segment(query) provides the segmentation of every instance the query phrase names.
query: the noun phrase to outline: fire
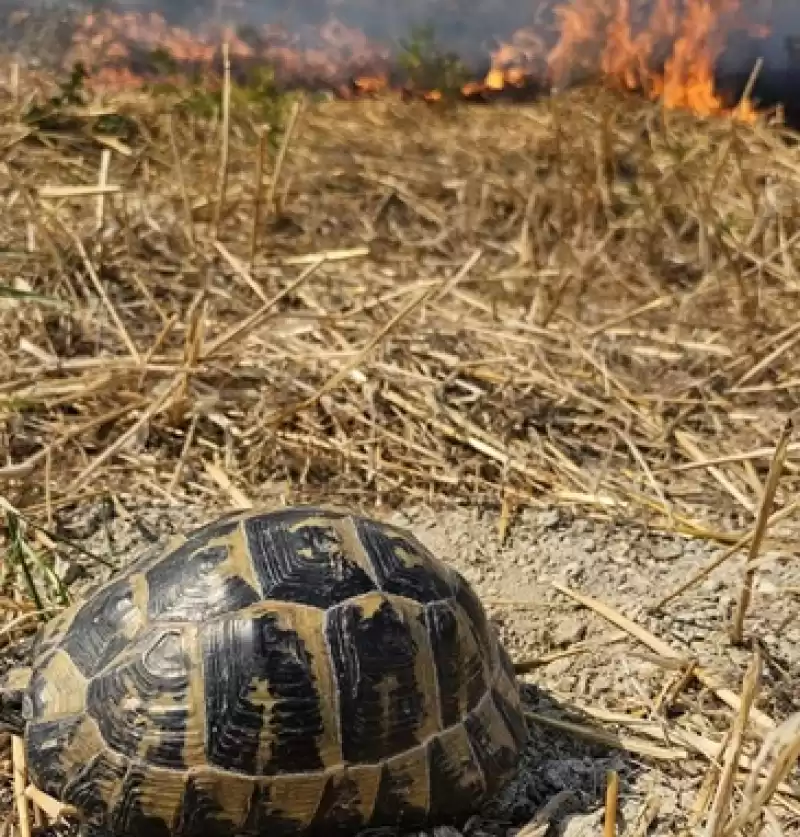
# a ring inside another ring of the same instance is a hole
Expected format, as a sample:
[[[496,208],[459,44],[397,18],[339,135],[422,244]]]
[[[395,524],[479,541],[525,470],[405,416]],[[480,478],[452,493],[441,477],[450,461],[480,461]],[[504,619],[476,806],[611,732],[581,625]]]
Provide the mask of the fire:
[[[643,11],[642,0],[563,0],[552,10],[553,28],[541,26],[517,29],[486,56],[489,70],[462,84],[461,91],[465,97],[489,96],[516,89],[561,88],[583,78],[599,77],[606,83],[662,102],[666,108],[682,108],[700,115],[730,114],[739,120],[754,121],[758,111],[747,98],[739,103],[726,102],[716,87],[715,68],[731,34],[742,29],[762,38],[768,31],[740,20],[740,0],[647,0]],[[156,13],[104,11],[87,15],[74,34],[67,62],[81,61],[90,70],[94,84],[132,86],[148,66],[163,78],[182,66],[207,67],[219,61],[220,43],[227,42],[232,64],[270,63],[279,82],[327,86],[345,95],[372,95],[399,84],[395,57],[388,45],[371,40],[361,31],[332,19],[318,26],[304,25],[291,33],[274,24],[236,28],[211,23],[199,31],[172,24]],[[425,89],[414,93],[432,102],[441,97],[441,89]],[[170,67],[158,67],[152,55],[167,56]]]
[[[727,106],[716,89],[714,67],[725,45],[726,35],[736,28],[744,28],[753,36],[766,37],[768,29],[737,21],[740,10],[738,0],[687,0],[680,12],[675,0],[657,0],[645,25],[635,32],[630,0],[573,0],[556,8],[560,37],[545,59],[551,84],[561,86],[577,73],[597,69],[606,82],[627,90],[642,92],[654,100],[661,100],[666,108],[688,110],[703,116],[728,113],[740,120],[751,122],[757,117],[757,111],[750,99],[743,99],[733,108]],[[492,68],[486,78],[487,85],[498,85],[497,75],[509,64],[528,63],[529,55],[515,54],[514,44],[504,44],[493,56]],[[656,55],[666,47],[671,51],[661,67],[654,66]]]
[[[717,31],[719,24],[718,16],[707,1],[694,0],[684,21],[672,54],[666,64],[663,77],[654,84],[653,91],[669,108],[682,107],[707,116],[724,110],[723,103],[714,90],[714,64],[723,46]],[[729,11],[735,11],[735,4],[729,0]],[[743,108],[740,115],[753,113]]]

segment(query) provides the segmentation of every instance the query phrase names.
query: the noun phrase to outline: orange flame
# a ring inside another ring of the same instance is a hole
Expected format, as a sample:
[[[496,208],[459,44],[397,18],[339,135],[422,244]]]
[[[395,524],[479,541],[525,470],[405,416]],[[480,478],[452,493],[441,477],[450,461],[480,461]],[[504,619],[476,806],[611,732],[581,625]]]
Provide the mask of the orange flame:
[[[469,81],[461,90],[466,97],[534,84],[562,87],[583,76],[599,76],[609,85],[638,92],[671,108],[683,108],[701,115],[732,114],[735,118],[753,122],[758,113],[749,99],[732,109],[715,88],[714,69],[730,33],[743,25],[737,18],[740,0],[653,0],[649,15],[639,22],[630,0],[565,0],[553,9],[556,37],[549,37],[544,29],[522,28],[491,52],[491,68],[482,80]],[[103,12],[87,16],[74,37],[69,62],[80,60],[92,71],[93,83],[107,85],[116,81],[127,87],[137,80],[129,65],[137,55],[161,48],[177,62],[207,65],[218,57],[221,40],[227,40],[232,61],[259,59],[270,63],[280,78],[327,81],[344,95],[371,95],[388,87],[392,59],[388,48],[370,41],[364,33],[333,20],[311,31],[317,45],[309,47],[306,32],[290,34],[272,25],[261,26],[246,42],[231,26],[200,32],[168,24],[160,14]],[[431,102],[440,97],[440,91],[420,91],[420,95]],[[749,33],[764,36],[768,31],[749,26]]]
[[[546,58],[551,83],[559,86],[569,82],[576,73],[598,71],[607,82],[628,90],[640,91],[654,100],[661,100],[667,109],[682,108],[704,116],[727,113],[742,121],[753,122],[758,115],[751,100],[743,100],[734,108],[727,107],[715,87],[714,67],[725,45],[725,37],[732,28],[744,25],[735,19],[740,9],[738,0],[687,0],[681,16],[673,0],[657,0],[645,27],[635,34],[629,0],[573,0],[568,4],[557,7],[555,11],[560,37]],[[513,44],[505,44],[494,53],[492,67],[486,79],[487,84],[496,85],[498,72],[502,74],[509,63],[527,62],[528,56],[516,55]],[[663,44],[671,44],[671,52],[660,70],[653,69],[654,55]],[[745,27],[752,36],[765,37],[769,29],[751,25]]]

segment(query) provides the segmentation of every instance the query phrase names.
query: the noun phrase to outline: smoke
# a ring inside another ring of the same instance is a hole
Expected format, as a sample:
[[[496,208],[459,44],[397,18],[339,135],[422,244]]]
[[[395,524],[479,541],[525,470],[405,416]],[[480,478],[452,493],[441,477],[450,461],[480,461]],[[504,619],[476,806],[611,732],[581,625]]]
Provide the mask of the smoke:
[[[710,35],[719,42],[715,54],[715,71],[722,84],[735,95],[745,84],[757,60],[763,62],[754,93],[767,103],[800,97],[800,85],[800,9],[795,0],[743,0],[737,15],[726,14],[734,0],[471,0],[405,0],[401,3],[378,0],[121,0],[27,0],[0,0],[0,17],[11,21],[13,12],[25,11],[28,28],[40,33],[52,30],[61,42],[68,41],[70,27],[78,28],[88,15],[133,13],[145,22],[136,31],[145,31],[149,15],[156,15],[161,27],[181,29],[184,40],[196,34],[205,44],[216,44],[223,27],[229,26],[255,54],[270,54],[265,45],[329,55],[344,65],[365,63],[369,54],[395,56],[414,48],[421,36],[424,50],[434,48],[455,57],[474,73],[484,73],[502,44],[537,41],[544,58],[564,33],[564,19],[557,7],[597,9],[587,48],[579,46],[566,54],[565,64],[584,58],[582,52],[605,49],[603,25],[625,8],[632,36],[651,25],[655,8],[666,3],[679,19],[689,3],[705,3],[715,18]],[[665,38],[655,40],[647,60],[656,69],[668,59],[673,45]],[[0,32],[16,48],[25,50],[26,39],[9,23]],[[28,50],[33,55],[52,54],[40,44]],[[129,26],[117,34],[122,38],[131,37]],[[143,46],[154,46],[149,35]]]

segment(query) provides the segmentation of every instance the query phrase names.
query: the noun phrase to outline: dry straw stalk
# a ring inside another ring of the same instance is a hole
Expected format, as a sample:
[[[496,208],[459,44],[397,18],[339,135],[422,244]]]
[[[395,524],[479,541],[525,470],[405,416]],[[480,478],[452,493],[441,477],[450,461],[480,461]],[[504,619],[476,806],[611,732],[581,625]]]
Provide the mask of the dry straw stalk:
[[[109,495],[123,508],[147,498],[214,509],[285,499],[337,501],[368,507],[459,501],[494,506],[505,538],[519,509],[561,504],[584,516],[635,523],[713,542],[725,550],[714,566],[749,547],[742,612],[746,611],[754,572],[777,551],[797,556],[798,446],[779,436],[797,400],[800,339],[796,316],[800,211],[800,148],[777,129],[671,114],[605,90],[575,91],[531,107],[454,109],[384,100],[357,103],[296,101],[271,119],[235,110],[228,66],[218,124],[166,109],[159,99],[132,94],[85,109],[83,130],[54,135],[23,122],[35,81],[23,73],[0,104],[6,185],[0,192],[0,264],[7,287],[0,298],[0,497],[35,524]],[[651,724],[620,736],[552,716],[541,721],[672,764],[691,754],[719,768],[697,806],[700,816],[713,805],[713,832],[727,837],[780,804],[794,811],[790,771],[797,753],[792,731],[654,633],[599,601],[563,587],[562,591],[648,648],[674,677],[651,710],[669,708],[701,684],[740,725],[728,734],[703,716],[701,726]],[[784,744],[772,769],[762,765],[742,732],[745,718],[761,738],[777,735]],[[102,114],[125,120],[131,134],[114,138],[93,129]],[[656,590],[662,610],[712,570],[708,568],[678,591]],[[728,818],[730,784],[743,791],[746,804]],[[652,822],[654,805],[644,805],[639,829]],[[616,712],[613,724],[630,723],[629,713]],[[565,654],[530,663],[537,670]]]

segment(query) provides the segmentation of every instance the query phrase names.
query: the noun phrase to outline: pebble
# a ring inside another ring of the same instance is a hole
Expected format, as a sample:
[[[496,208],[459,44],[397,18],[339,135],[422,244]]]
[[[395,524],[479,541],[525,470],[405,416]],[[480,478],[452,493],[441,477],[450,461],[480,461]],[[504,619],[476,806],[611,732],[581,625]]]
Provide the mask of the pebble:
[[[571,562],[563,566],[562,570],[564,578],[569,582],[574,583],[579,582],[584,577],[586,568],[579,562]]]
[[[656,560],[670,560],[678,558],[682,556],[684,551],[684,545],[682,541],[676,540],[662,540],[654,543],[651,547],[651,556]]]
[[[560,521],[560,515],[558,510],[548,510],[538,514],[536,520],[536,524],[540,527],[547,529],[556,527]]]
[[[553,644],[557,647],[566,647],[575,644],[585,638],[587,630],[586,623],[578,618],[569,618],[560,622],[553,632],[552,639]]]
[[[577,814],[568,817],[562,825],[560,831],[561,837],[595,837],[600,833],[600,829],[604,816],[604,811],[600,809],[588,814],[583,815]]]
[[[720,578],[710,578],[703,583],[702,588],[705,593],[712,594],[718,593],[724,589],[726,585],[724,581]]]

